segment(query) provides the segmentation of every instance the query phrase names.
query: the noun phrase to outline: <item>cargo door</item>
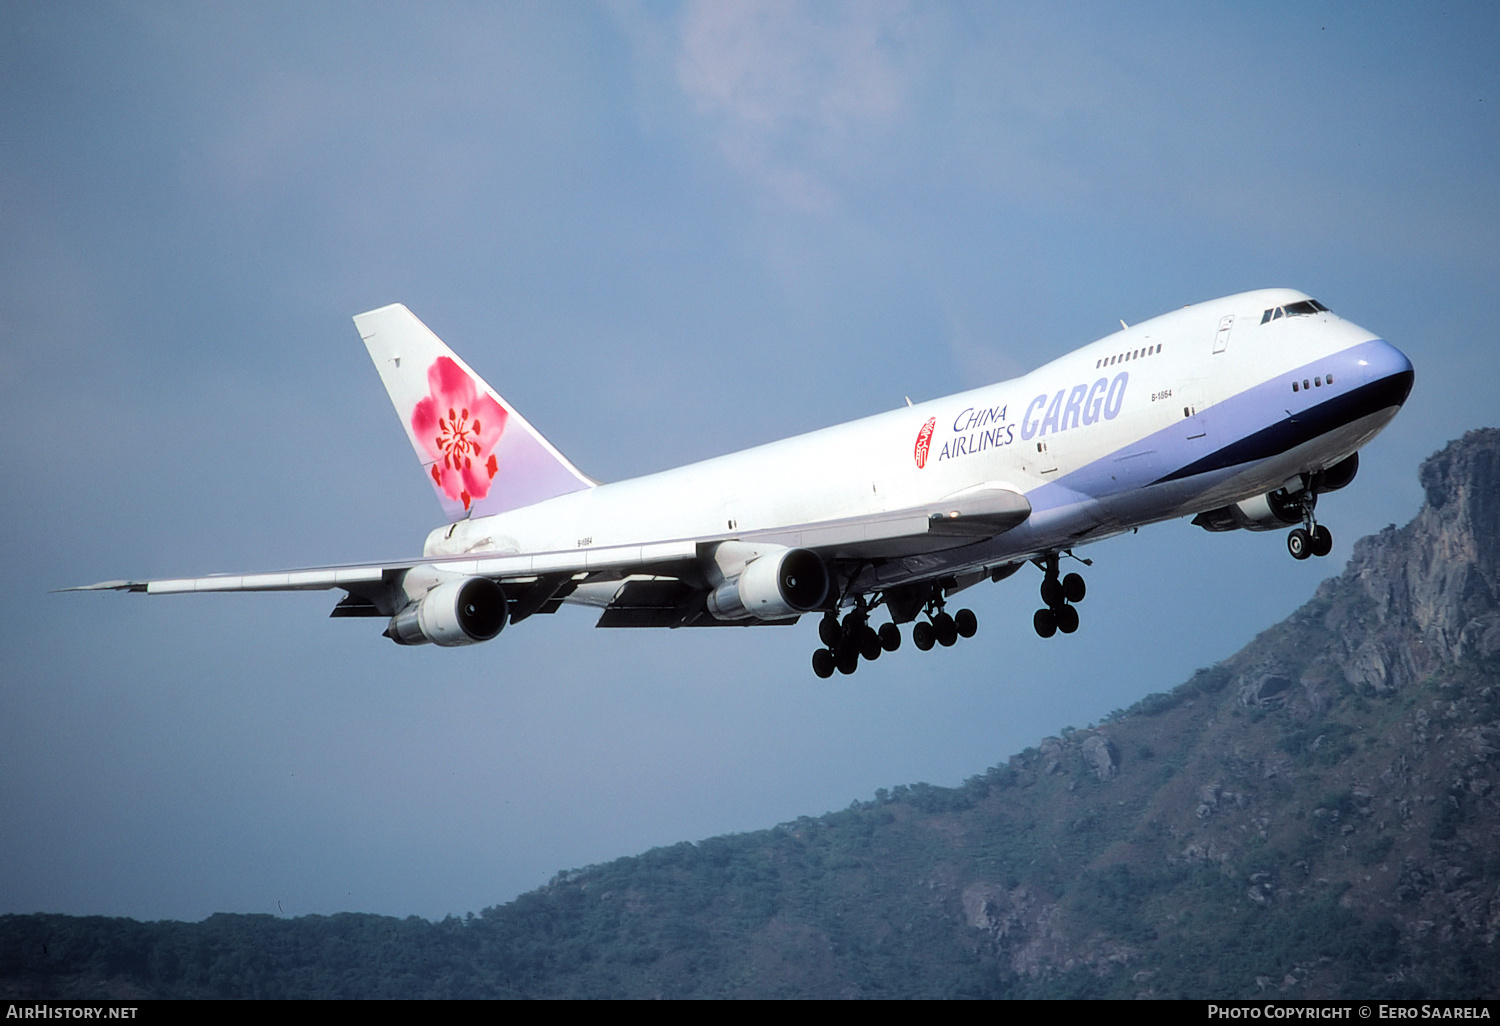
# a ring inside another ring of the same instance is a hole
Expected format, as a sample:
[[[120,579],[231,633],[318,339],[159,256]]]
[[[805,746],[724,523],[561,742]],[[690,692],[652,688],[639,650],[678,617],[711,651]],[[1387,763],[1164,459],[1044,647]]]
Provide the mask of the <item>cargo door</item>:
[[[1213,352],[1216,354],[1223,353],[1227,348],[1234,320],[1234,315],[1225,315],[1220,320],[1214,340]]]

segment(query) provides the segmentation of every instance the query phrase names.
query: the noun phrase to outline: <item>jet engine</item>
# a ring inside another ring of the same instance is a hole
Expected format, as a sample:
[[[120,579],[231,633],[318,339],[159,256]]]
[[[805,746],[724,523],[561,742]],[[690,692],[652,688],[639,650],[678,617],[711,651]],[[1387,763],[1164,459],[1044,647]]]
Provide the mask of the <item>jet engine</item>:
[[[1355,452],[1339,463],[1313,476],[1311,487],[1316,494],[1338,490],[1350,484],[1359,470],[1359,454]]]
[[[489,641],[500,633],[507,619],[507,601],[503,590],[498,583],[484,577],[470,577],[440,583],[406,606],[391,619],[385,635],[400,645],[436,644],[447,648]]]
[[[1211,532],[1219,532],[1241,529],[1256,531],[1278,530],[1303,522],[1303,503],[1282,489],[1199,514],[1191,522]]]
[[[720,620],[750,619],[773,620],[796,616],[822,605],[829,589],[829,576],[826,566],[817,554],[807,549],[784,549],[763,554],[746,565],[738,575],[724,581],[707,598],[707,608]]]

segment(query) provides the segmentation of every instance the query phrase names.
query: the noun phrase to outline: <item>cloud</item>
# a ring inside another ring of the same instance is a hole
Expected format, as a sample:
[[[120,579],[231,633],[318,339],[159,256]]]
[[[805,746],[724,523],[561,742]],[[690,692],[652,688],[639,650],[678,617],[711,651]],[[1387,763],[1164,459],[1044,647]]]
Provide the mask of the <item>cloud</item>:
[[[682,47],[677,67],[679,82],[702,112],[722,115],[737,123],[779,128],[795,122],[810,122],[820,128],[839,130],[854,121],[886,118],[901,110],[905,85],[885,26],[900,9],[885,4],[833,7],[834,17],[826,19],[794,0],[767,0],[738,6],[701,1],[687,7],[681,30]]]
[[[809,4],[791,0],[773,0],[736,4],[699,0],[684,7],[678,26],[674,58],[676,82],[697,113],[712,125],[717,146],[726,160],[772,197],[795,208],[820,212],[835,206],[837,198],[824,165],[868,132],[876,133],[898,122],[909,109],[918,50],[916,19],[904,3]]]

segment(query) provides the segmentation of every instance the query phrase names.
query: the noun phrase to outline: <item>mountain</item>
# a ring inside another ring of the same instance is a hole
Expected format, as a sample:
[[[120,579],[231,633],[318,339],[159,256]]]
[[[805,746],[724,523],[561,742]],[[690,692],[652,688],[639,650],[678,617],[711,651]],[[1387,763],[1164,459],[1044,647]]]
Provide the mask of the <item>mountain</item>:
[[[1409,524],[1360,540],[1344,573],[1323,583],[1309,603],[1225,661],[1092,727],[1049,738],[957,788],[902,786],[834,813],[559,874],[548,886],[477,915],[435,923],[364,915],[288,918],[219,915],[194,925],[40,915],[0,917],[0,996],[113,996],[1130,997],[1492,997],[1500,992],[1500,780],[1500,431],[1486,428],[1451,444],[1421,465],[1426,504]]]

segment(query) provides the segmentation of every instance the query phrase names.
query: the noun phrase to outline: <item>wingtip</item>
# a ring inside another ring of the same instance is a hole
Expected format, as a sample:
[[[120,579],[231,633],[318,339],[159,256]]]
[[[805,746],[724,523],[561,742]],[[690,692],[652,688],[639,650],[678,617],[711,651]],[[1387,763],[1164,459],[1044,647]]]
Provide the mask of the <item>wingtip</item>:
[[[147,592],[148,582],[141,582],[122,580],[113,580],[86,585],[52,589],[50,593],[76,592],[110,590],[134,592]]]

